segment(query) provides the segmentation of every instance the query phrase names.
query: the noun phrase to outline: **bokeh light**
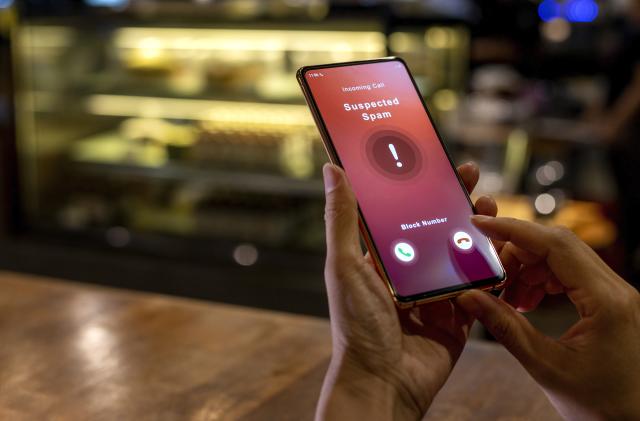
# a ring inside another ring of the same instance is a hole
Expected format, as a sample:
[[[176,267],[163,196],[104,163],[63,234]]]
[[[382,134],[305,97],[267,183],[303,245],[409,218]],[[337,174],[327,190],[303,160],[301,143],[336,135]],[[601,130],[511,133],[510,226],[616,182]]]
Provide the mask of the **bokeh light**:
[[[599,13],[599,8],[597,4],[594,0],[570,0],[565,4],[566,18],[571,22],[593,22],[597,17]]]
[[[545,0],[540,3],[538,8],[538,12],[539,16],[543,21],[547,22],[552,20],[561,16],[561,9],[559,4],[554,0]]]
[[[570,37],[571,33],[571,25],[563,18],[556,18],[544,23],[543,22],[541,30],[543,37],[549,41],[555,43],[560,43],[566,41]]]
[[[129,0],[85,0],[86,4],[90,6],[97,7],[111,7],[115,8],[127,6],[129,2]]]
[[[548,215],[552,213],[556,208],[556,200],[553,195],[548,193],[544,193],[537,196],[535,200],[534,205],[536,211],[543,215]]]
[[[251,244],[240,244],[234,249],[233,253],[233,257],[236,262],[237,263],[242,266],[252,266],[257,262],[259,255],[257,248]]]
[[[569,0],[565,2],[560,2],[556,0],[543,0],[538,7],[538,14],[541,20],[545,22],[549,22],[555,19],[563,18],[570,22],[581,23],[587,23],[595,21],[599,13],[599,5],[593,0]]]

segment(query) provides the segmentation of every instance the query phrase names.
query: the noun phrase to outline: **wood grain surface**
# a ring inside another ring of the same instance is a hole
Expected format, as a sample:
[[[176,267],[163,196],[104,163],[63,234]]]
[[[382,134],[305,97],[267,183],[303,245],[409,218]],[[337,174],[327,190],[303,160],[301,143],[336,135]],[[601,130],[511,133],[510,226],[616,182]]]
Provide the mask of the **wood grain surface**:
[[[0,271],[0,420],[310,420],[330,354],[330,330],[326,320],[150,294],[103,288]],[[509,354],[494,344],[471,342],[449,381],[434,403],[426,420],[555,420],[559,418],[535,384]]]

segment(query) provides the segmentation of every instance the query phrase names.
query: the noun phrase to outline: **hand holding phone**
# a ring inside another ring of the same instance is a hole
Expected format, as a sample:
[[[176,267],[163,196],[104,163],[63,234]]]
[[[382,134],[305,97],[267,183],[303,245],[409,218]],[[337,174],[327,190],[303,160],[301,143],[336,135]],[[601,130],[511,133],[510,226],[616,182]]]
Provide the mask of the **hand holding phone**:
[[[363,255],[358,238],[358,214],[355,197],[343,172],[337,167],[327,164],[325,168],[327,257],[325,275],[332,327],[334,350],[318,406],[317,419],[399,419],[421,419],[434,397],[448,377],[466,342],[471,321],[465,312],[450,301],[440,301],[398,311],[383,280],[377,272],[370,255]],[[478,179],[478,167],[467,163],[457,169],[468,191],[472,191]],[[491,198],[482,197],[475,203],[478,214],[497,215],[496,204]]]
[[[469,196],[456,172],[419,92],[404,62],[396,57],[366,61],[304,67],[298,71],[298,79],[315,119],[331,161],[343,169],[352,187],[358,203],[360,230],[377,270],[386,283],[398,306],[406,308],[423,303],[452,297],[468,289],[492,289],[500,287],[505,279],[505,273],[490,242],[469,220],[474,211]]]

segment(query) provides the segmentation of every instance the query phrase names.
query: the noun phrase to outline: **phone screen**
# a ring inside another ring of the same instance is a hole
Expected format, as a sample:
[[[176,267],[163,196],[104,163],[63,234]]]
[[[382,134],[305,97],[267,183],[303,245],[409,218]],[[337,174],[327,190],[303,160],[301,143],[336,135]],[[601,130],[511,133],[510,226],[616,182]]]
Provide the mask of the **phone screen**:
[[[302,76],[339,160],[355,193],[363,220],[388,278],[399,299],[413,299],[465,288],[470,284],[495,283],[505,276],[491,243],[470,221],[473,210],[466,193],[436,132],[407,68],[402,61],[393,60],[312,68],[305,71]]]

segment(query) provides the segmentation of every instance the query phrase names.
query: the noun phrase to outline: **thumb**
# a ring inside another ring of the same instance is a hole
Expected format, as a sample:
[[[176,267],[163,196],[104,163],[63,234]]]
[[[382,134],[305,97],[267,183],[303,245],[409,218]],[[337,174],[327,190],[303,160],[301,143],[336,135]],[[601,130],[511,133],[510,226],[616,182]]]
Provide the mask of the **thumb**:
[[[337,166],[330,164],[325,164],[323,171],[326,201],[325,210],[326,237],[327,243],[327,257],[331,259],[357,255],[362,255],[359,241],[358,224],[358,215],[356,199],[348,183],[344,172]]]
[[[525,317],[503,301],[488,293],[477,290],[471,290],[459,296],[456,301],[465,311],[479,320],[494,337],[500,343],[536,378],[543,368],[543,362],[549,359],[548,354],[551,350],[550,346],[553,342],[530,324]]]

